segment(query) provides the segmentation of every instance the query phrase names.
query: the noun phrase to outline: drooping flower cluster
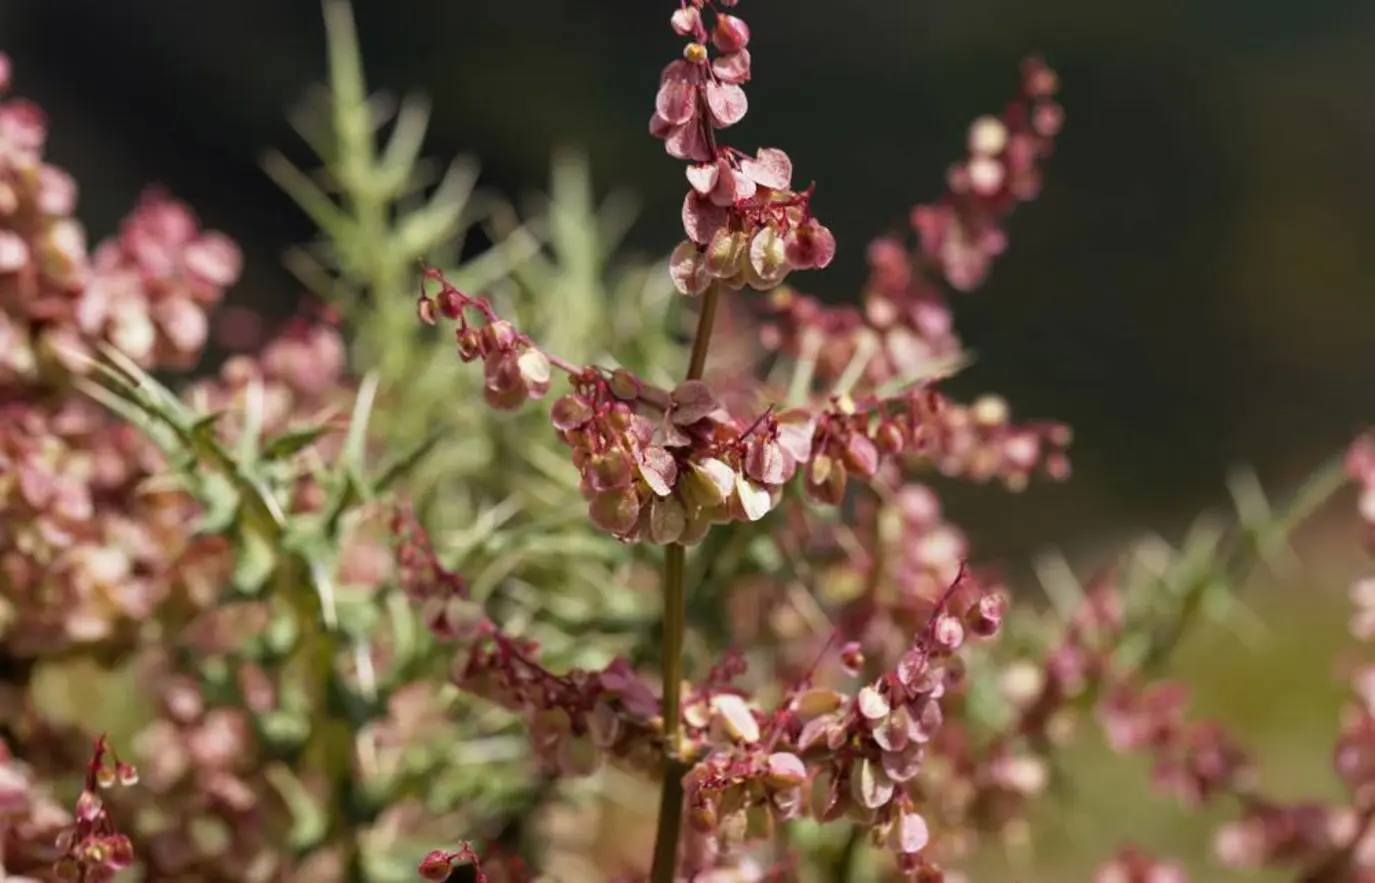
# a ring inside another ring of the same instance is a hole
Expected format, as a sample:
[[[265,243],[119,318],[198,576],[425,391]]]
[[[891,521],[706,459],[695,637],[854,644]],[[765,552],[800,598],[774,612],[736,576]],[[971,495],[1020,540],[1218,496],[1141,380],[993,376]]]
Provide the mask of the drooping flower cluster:
[[[769,837],[776,823],[805,815],[825,822],[845,818],[865,824],[911,873],[937,873],[926,849],[932,833],[920,806],[940,784],[919,778],[929,751],[944,753],[936,739],[944,718],[942,698],[960,692],[962,666],[957,654],[969,640],[991,637],[1000,627],[1006,603],[1001,591],[985,589],[962,571],[931,605],[927,620],[890,669],[853,692],[814,684],[810,672],[769,712],[731,682],[747,672],[742,657],[729,657],[683,698],[683,755],[696,760],[685,780],[691,826],[716,843],[713,854],[730,855],[747,842]],[[621,659],[598,671],[549,672],[538,660],[538,646],[506,634],[469,601],[463,579],[439,565],[427,536],[403,509],[394,524],[403,584],[437,635],[464,641],[451,672],[455,684],[524,715],[535,752],[553,772],[582,776],[597,770],[603,756],[620,757],[638,769],[653,770],[662,747],[660,700]],[[864,664],[858,648],[841,648],[840,658],[851,667]]]
[[[819,502],[839,504],[851,479],[872,480],[886,459],[910,452],[931,461],[944,473],[983,480],[997,476],[1013,487],[1021,487],[1037,467],[1062,478],[1069,466],[1060,450],[1069,440],[1068,431],[1057,423],[1012,427],[1002,400],[987,398],[970,407],[951,404],[936,391],[923,387],[887,398],[836,397],[813,412],[797,409],[732,416],[706,383],[691,379],[668,391],[648,384],[624,369],[581,368],[543,350],[493,311],[488,301],[459,292],[435,270],[426,275],[442,287],[436,296],[421,294],[418,310],[423,321],[436,322],[440,316],[457,321],[458,350],[464,361],[483,360],[488,403],[505,410],[548,392],[553,367],[568,375],[573,391],[554,402],[551,418],[563,441],[572,449],[593,523],[623,540],[696,544],[713,524],[758,520],[778,505],[784,485],[799,475],[806,495]],[[484,322],[479,328],[469,323],[470,311]]]
[[[617,659],[598,672],[578,670],[556,675],[540,663],[538,644],[506,634],[470,599],[465,579],[440,565],[427,535],[407,509],[399,509],[393,518],[400,586],[419,608],[425,623],[438,637],[465,641],[449,672],[458,687],[525,716],[535,755],[550,771],[565,775],[590,775],[607,755],[625,758],[643,769],[653,769],[662,750],[662,723],[658,698],[624,660]]]
[[[751,77],[750,30],[743,20],[703,0],[689,0],[674,13],[670,22],[676,34],[689,40],[681,57],[663,70],[649,131],[664,142],[668,154],[691,163],[686,171],[689,187],[681,214],[687,238],[674,251],[671,258],[672,279],[682,294],[698,296],[713,284],[737,291],[745,286],[764,291],[781,283],[792,271],[827,267],[835,255],[835,241],[831,232],[810,214],[812,188],[792,189],[793,163],[782,149],[766,147],[751,155],[717,143],[716,132],[740,121],[749,107],[743,86]],[[718,51],[714,58],[708,45]]]
[[[51,879],[103,883],[134,862],[134,849],[128,837],[119,830],[100,795],[117,786],[131,786],[139,780],[135,767],[117,758],[103,735],[97,738],[85,771],[74,812],[68,812],[40,789],[27,768],[11,754],[7,745],[0,739],[0,877],[9,883],[31,883]]]
[[[685,0],[671,22],[690,44],[663,76],[652,129],[689,168],[683,242],[671,262],[680,292],[708,295],[688,381],[661,389],[627,371],[572,364],[542,349],[490,307],[427,272],[438,293],[419,300],[424,321],[455,320],[460,359],[482,362],[486,402],[504,411],[548,394],[557,369],[570,387],[551,407],[555,432],[570,451],[594,526],[622,540],[669,545],[663,581],[712,610],[676,613],[700,649],[722,654],[701,678],[660,647],[661,689],[627,659],[560,673],[537,641],[480,607],[408,512],[394,520],[399,584],[435,636],[462,644],[447,673],[451,684],[517,713],[544,776],[589,774],[605,763],[665,781],[668,848],[652,879],[728,883],[798,880],[803,849],[778,834],[796,819],[851,822],[853,836],[885,850],[901,879],[937,883],[987,835],[1015,837],[1029,799],[1044,791],[1074,706],[1094,707],[1115,748],[1150,753],[1159,785],[1191,806],[1220,796],[1239,802],[1239,818],[1218,832],[1217,855],[1229,867],[1292,865],[1305,883],[1366,880],[1375,865],[1375,669],[1357,664],[1332,762],[1351,799],[1334,804],[1275,802],[1258,793],[1249,758],[1221,727],[1187,719],[1183,690],[1120,663],[1132,615],[1112,573],[1099,577],[1036,655],[1014,662],[982,640],[1002,631],[1008,595],[996,573],[969,568],[970,540],[945,518],[933,487],[911,481],[916,468],[1021,487],[1036,470],[1063,477],[1068,430],[1054,423],[1014,426],[996,396],[959,406],[937,391],[934,366],[959,350],[939,284],[969,290],[1004,246],[1003,218],[1033,194],[1061,118],[1048,68],[1028,65],[1021,94],[1001,119],[977,120],[942,201],[912,213],[918,248],[885,238],[871,247],[871,275],[863,310],[832,309],[794,292],[776,291],[763,338],[783,366],[799,368],[786,408],[775,388],[742,371],[731,394],[700,378],[719,290],[776,287],[792,270],[826,266],[835,240],[811,215],[812,187],[794,191],[790,158],[773,147],[748,155],[717,144],[716,132],[744,116],[750,34],[731,0]],[[42,874],[55,863],[63,877],[101,881],[135,860],[130,831],[148,878],[269,882],[354,879],[372,872],[377,842],[457,824],[417,796],[438,762],[407,752],[412,737],[442,733],[448,684],[406,681],[432,660],[404,655],[420,643],[377,590],[390,574],[375,545],[321,532],[320,524],[370,512],[345,504],[360,488],[328,484],[324,463],[338,455],[349,394],[342,337],[327,323],[297,323],[255,359],[237,357],[186,396],[198,412],[216,412],[216,440],[246,451],[232,477],[269,486],[286,525],[255,549],[191,540],[192,515],[237,524],[244,498],[234,480],[223,512],[197,513],[182,490],[146,481],[164,466],[149,446],[70,394],[100,342],[111,342],[145,367],[183,367],[205,340],[205,310],[238,271],[234,248],[162,197],[146,202],[114,241],[88,257],[66,209],[64,178],[41,164],[41,116],[13,101],[0,114],[0,418],[0,507],[17,518],[1,527],[0,667],[9,679],[13,661],[113,644],[123,658],[146,636],[135,671],[161,702],[136,745],[145,756],[143,788],[103,797],[96,789],[135,777],[99,740],[72,817],[46,800],[33,778],[59,768],[37,743],[50,732],[11,712],[12,685],[1,682],[0,741],[0,878]],[[534,880],[536,868],[491,843],[430,852],[418,865],[424,879]],[[1127,846],[1098,870],[1099,883],[1183,883],[1181,867]],[[268,575],[324,569],[363,591],[296,595]],[[1363,440],[1350,455],[1365,521],[1375,525],[1375,441]],[[1357,636],[1375,633],[1375,583],[1354,588]],[[713,647],[710,621],[723,607],[748,650]],[[385,768],[407,795],[383,807],[373,774]],[[643,654],[651,622],[623,621]],[[285,432],[273,454],[253,444]],[[352,600],[347,625],[329,619]]]
[[[78,880],[84,883],[100,883],[114,879],[116,873],[132,865],[134,860],[134,849],[128,837],[119,831],[104,804],[99,791],[116,786],[130,786],[138,783],[138,773],[132,765],[121,761],[115,756],[103,735],[97,739],[82,790],[77,800],[72,825],[59,836],[57,845],[62,854],[55,871],[59,879]]]

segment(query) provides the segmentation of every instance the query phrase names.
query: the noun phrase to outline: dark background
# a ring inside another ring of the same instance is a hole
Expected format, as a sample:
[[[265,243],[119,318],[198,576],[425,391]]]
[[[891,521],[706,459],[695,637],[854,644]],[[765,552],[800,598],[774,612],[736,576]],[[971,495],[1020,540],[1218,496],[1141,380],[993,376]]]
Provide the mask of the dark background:
[[[1007,554],[1138,525],[1165,527],[1221,497],[1223,476],[1234,464],[1252,464],[1271,486],[1282,486],[1314,468],[1375,416],[1375,268],[1369,244],[1375,240],[1375,5],[1366,0],[1157,0],[1147,3],[1055,0],[867,0],[861,3],[746,0],[738,10],[754,28],[751,112],[732,138],[738,145],[780,145],[793,156],[799,178],[819,181],[816,209],[841,240],[834,268],[805,280],[813,292],[843,299],[862,279],[864,243],[901,222],[911,204],[934,196],[973,116],[999,109],[1015,87],[1020,57],[1040,51],[1061,74],[1068,118],[1043,198],[1013,217],[1010,250],[985,289],[957,301],[957,320],[979,362],[959,382],[962,392],[1002,391],[1020,416],[1054,416],[1076,427],[1075,478],[1067,487],[1040,487],[1014,502],[974,491],[961,502],[983,540]],[[283,248],[311,237],[310,225],[257,168],[260,152],[274,146],[310,163],[283,114],[325,71],[320,7],[304,0],[0,0],[0,46],[15,62],[16,92],[43,103],[54,122],[49,156],[83,183],[82,215],[94,235],[110,232],[146,182],[162,183],[246,247],[249,269],[233,300],[281,316],[295,311],[299,289],[278,263]],[[641,195],[644,211],[631,244],[656,256],[676,242],[683,172],[646,133],[659,70],[680,48],[667,23],[671,1],[354,0],[372,87],[433,98],[430,155],[472,154],[483,162],[484,183],[514,196],[544,184],[552,149],[570,144],[589,150],[599,189],[623,186]]]

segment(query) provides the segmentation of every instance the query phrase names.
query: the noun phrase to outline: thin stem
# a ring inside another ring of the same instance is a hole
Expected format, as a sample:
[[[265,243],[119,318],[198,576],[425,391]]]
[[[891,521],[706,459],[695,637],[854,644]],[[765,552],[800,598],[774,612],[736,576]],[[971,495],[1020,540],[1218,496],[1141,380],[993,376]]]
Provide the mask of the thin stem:
[[[708,351],[712,334],[719,296],[719,289],[717,285],[711,285],[704,294],[690,356],[686,380],[700,379],[703,375]]]
[[[650,883],[673,883],[676,876],[676,859],[679,836],[682,825],[684,797],[683,779],[689,768],[681,759],[666,757],[651,871]]]
[[[673,543],[665,549],[662,675],[663,711],[666,754],[672,760],[680,755],[680,711],[686,605],[685,579],[685,547]]]
[[[673,883],[676,873],[676,856],[683,813],[684,793],[682,781],[687,769],[681,755],[681,688],[683,680],[683,648],[686,626],[685,548],[679,544],[671,544],[665,549],[662,675],[662,701],[665,748],[663,781],[651,872],[651,883]],[[719,297],[719,287],[713,284],[704,294],[689,359],[687,380],[699,380],[704,373]]]

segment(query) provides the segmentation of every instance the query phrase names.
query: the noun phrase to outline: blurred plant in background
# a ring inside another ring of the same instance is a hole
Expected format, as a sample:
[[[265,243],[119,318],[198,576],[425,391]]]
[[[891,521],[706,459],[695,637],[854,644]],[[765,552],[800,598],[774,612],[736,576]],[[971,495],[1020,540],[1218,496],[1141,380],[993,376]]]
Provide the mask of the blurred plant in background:
[[[618,250],[633,213],[624,196],[597,202],[584,162],[572,153],[555,158],[548,195],[525,212],[476,189],[477,168],[461,160],[440,173],[422,158],[426,106],[369,95],[347,4],[325,0],[330,82],[294,119],[323,169],[308,173],[274,152],[264,168],[318,226],[321,239],[286,256],[315,301],[294,321],[209,374],[187,379],[242,260],[235,245],[167,196],[151,192],[112,239],[90,251],[75,213],[76,183],[42,158],[47,120],[22,98],[0,107],[0,878],[280,881],[449,879],[954,880],[977,856],[1034,842],[1037,806],[1068,799],[1076,730],[1098,722],[1114,748],[1151,754],[1160,785],[1189,804],[1235,796],[1242,812],[1217,838],[1223,865],[1286,865],[1307,883],[1369,876],[1369,677],[1360,668],[1334,760],[1350,799],[1328,808],[1260,797],[1249,756],[1222,728],[1188,722],[1181,689],[1159,679],[1194,624],[1244,618],[1234,587],[1258,566],[1280,560],[1290,533],[1352,474],[1366,484],[1361,514],[1373,522],[1369,444],[1319,474],[1278,514],[1251,483],[1236,484],[1237,518],[1201,520],[1178,550],[1158,540],[1135,547],[1082,585],[1062,566],[1044,568],[1047,608],[1017,603],[996,569],[974,563],[972,539],[945,518],[936,488],[943,477],[1024,487],[1036,473],[1067,477],[1069,429],[1049,421],[1017,425],[998,396],[957,404],[939,386],[966,362],[946,294],[976,289],[1004,248],[1010,211],[1035,197],[1062,120],[1054,71],[1033,59],[1003,114],[978,118],[940,199],[913,209],[909,230],[869,244],[870,275],[856,306],[831,306],[786,284],[792,273],[826,267],[838,247],[782,149],[739,151],[716,139],[747,112],[751,29],[725,3],[684,2],[670,19],[686,48],[662,73],[650,130],[686,168],[684,239],[665,262],[627,260]],[[1183,870],[1128,846],[1100,870],[1099,880],[1178,880]],[[587,838],[620,808],[636,816],[609,857]],[[464,248],[473,231],[492,245]]]

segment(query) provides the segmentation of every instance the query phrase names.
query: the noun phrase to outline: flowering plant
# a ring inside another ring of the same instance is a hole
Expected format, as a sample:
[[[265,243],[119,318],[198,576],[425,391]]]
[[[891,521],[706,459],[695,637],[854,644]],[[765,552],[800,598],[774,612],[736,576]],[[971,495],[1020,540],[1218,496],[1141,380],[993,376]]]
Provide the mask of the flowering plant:
[[[417,175],[423,112],[405,103],[379,152],[347,7],[326,0],[332,66],[325,170],[341,200],[276,154],[266,169],[316,220],[324,240],[290,260],[328,308],[309,311],[258,348],[175,390],[149,373],[192,366],[208,336],[210,310],[240,275],[238,248],[164,194],[147,196],[115,237],[88,253],[70,178],[43,159],[46,120],[22,99],[0,103],[0,763],[0,879],[106,879],[130,869],[150,880],[396,880],[423,879],[956,880],[980,847],[1026,839],[1033,804],[1052,795],[1076,725],[1096,722],[1116,751],[1149,754],[1159,787],[1190,806],[1230,799],[1239,811],[1217,834],[1217,858],[1228,867],[1285,867],[1305,883],[1372,878],[1371,670],[1356,666],[1333,762],[1349,792],[1344,803],[1287,803],[1261,791],[1250,753],[1219,724],[1195,722],[1164,667],[1189,626],[1232,605],[1231,589],[1351,474],[1364,486],[1360,513],[1375,526],[1375,441],[1365,438],[1276,515],[1247,495],[1234,527],[1199,531],[1151,571],[1139,549],[1086,582],[1048,584],[1052,610],[1017,604],[997,569],[976,563],[971,539],[946,519],[931,476],[1025,487],[1034,477],[1067,478],[1069,429],[1053,421],[1016,422],[996,395],[960,404],[941,385],[965,360],[946,293],[977,289],[1006,245],[1011,210],[1035,198],[1063,120],[1055,72],[1033,58],[1002,114],[977,118],[940,198],[912,209],[909,235],[885,234],[868,245],[869,277],[855,305],[833,306],[793,288],[794,273],[826,268],[838,247],[784,149],[727,147],[721,134],[747,114],[751,31],[732,0],[683,0],[668,21],[684,47],[661,74],[649,131],[684,168],[683,239],[661,266],[619,263],[575,163],[557,166],[548,218],[521,223],[498,201],[484,214],[464,163],[430,189]],[[611,869],[540,843],[617,780],[659,793],[651,848]],[[142,698],[123,733],[103,735],[99,713],[55,714],[43,677],[89,677]],[[1179,881],[1182,867],[1127,845],[1100,867],[1099,881]],[[497,246],[461,265],[444,248],[473,223],[487,222]],[[1356,636],[1368,636],[1375,583],[1354,590]],[[128,738],[140,771],[111,748]]]

